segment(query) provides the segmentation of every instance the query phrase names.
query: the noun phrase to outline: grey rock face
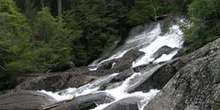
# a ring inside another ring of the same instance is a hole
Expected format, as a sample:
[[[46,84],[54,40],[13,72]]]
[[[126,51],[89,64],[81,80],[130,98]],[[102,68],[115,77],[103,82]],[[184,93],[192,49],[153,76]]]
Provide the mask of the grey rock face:
[[[216,110],[216,103],[219,104],[220,100],[220,83],[219,85],[220,78],[217,77],[220,72],[220,39],[210,43],[194,52],[190,54],[176,59],[169,62],[165,64],[155,72],[143,83],[132,89],[138,90],[147,91],[152,88],[158,88],[162,91],[151,101],[147,105],[144,109],[147,110]],[[85,70],[86,71],[77,70],[77,72],[65,72],[53,74],[42,76],[30,81],[24,83],[16,87],[15,91],[24,90],[22,89],[35,90],[44,89],[46,90],[55,91],[63,89],[69,87],[78,87],[92,80],[101,75],[105,75],[109,73],[113,73],[113,71],[104,70],[100,70],[92,72]],[[41,109],[46,105],[51,104],[54,100],[46,95],[33,92],[18,92],[14,93],[8,94],[0,96],[0,109],[12,110],[14,109],[19,110],[23,110],[31,108]],[[81,97],[77,97],[71,101],[59,104],[60,105],[50,110],[68,110],[75,109],[73,110],[84,109],[90,109],[96,107],[95,103],[102,103],[106,101],[114,100],[105,94],[101,94],[93,95],[95,94],[85,96]],[[137,50],[132,50],[119,59],[114,66],[115,71],[121,71],[120,75],[114,79],[113,79],[111,83],[119,82],[130,76],[134,71],[127,69],[131,67],[131,62],[143,53],[137,53]],[[140,99],[133,98],[129,99],[123,99],[105,108],[107,110],[138,110],[137,104],[136,102]],[[106,88],[111,87],[111,85],[107,85]]]
[[[130,98],[126,98],[113,103],[113,104],[110,105],[103,109],[104,110],[139,110],[137,102],[141,100],[140,98],[134,97],[128,97]]]
[[[215,107],[216,102],[220,101],[219,97],[220,95],[220,87],[219,89],[220,84],[216,81],[220,79],[216,78],[216,74],[220,74],[220,39],[219,39],[215,41],[211,43],[210,43],[194,52],[186,56],[181,57],[173,66],[176,67],[177,72],[176,73],[173,78],[169,81],[157,96],[151,101],[148,104],[145,108],[145,110],[214,110],[212,109],[217,110]]]
[[[53,105],[48,105],[52,107],[46,110],[88,110],[96,107],[96,104],[103,104],[105,102],[109,102],[113,100],[115,100],[110,96],[109,96],[105,93],[104,92],[100,92],[100,93],[89,94],[84,96],[80,96],[73,99],[74,100],[60,102],[52,104]]]
[[[173,48],[166,46],[164,46],[162,47],[156,51],[153,55],[155,59],[159,58],[160,57],[164,54],[168,54],[175,50],[179,49],[177,48]]]
[[[144,55],[144,52],[141,52],[136,49],[132,49],[130,50],[123,55],[124,56],[118,59],[115,59],[105,62],[102,64],[101,65],[98,69],[100,70],[101,68],[101,70],[104,69],[111,69],[116,70],[120,72],[125,70],[131,68],[132,64],[132,62],[142,55]]]
[[[132,91],[130,92],[138,91],[149,92],[150,89],[162,89],[171,78],[175,75],[176,71],[175,67],[173,66],[176,62],[176,60],[172,60],[174,61],[169,62],[165,65],[160,68],[149,78],[140,85],[137,87]],[[145,69],[143,68],[142,68],[143,70]],[[148,68],[147,66],[146,68]]]
[[[17,86],[13,91],[28,90],[41,90],[43,89],[49,91],[57,91],[68,88],[69,87],[78,87],[84,85],[100,76],[103,76],[109,74],[116,73],[116,71],[114,70],[104,70],[94,71],[90,71],[85,68],[74,68],[66,72],[54,73],[50,73],[36,78],[32,80],[26,81]]]
[[[63,72],[59,73],[50,74],[42,76],[41,76],[29,81],[27,81],[17,86],[13,91],[26,90],[41,90],[43,89],[49,91],[56,91],[64,89],[68,87],[78,87],[82,85],[87,83],[93,79],[96,78],[95,76],[85,75],[79,73],[67,72]]]
[[[55,102],[55,100],[47,95],[39,92],[27,91],[19,91],[21,92],[10,93],[5,95],[1,95],[0,98],[0,109],[3,110],[39,110],[43,109],[43,107],[47,105]]]
[[[144,52],[141,52],[135,49],[131,49],[133,50],[128,51],[124,56],[116,61],[115,64],[112,69],[115,69],[119,71],[122,71],[126,69],[131,68],[132,64],[132,62],[142,55],[144,55]]]

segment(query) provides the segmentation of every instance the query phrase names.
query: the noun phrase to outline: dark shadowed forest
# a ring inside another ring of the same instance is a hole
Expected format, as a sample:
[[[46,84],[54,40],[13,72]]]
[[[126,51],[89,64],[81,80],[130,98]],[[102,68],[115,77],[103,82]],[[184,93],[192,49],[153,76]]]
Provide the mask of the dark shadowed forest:
[[[117,45],[123,44],[123,40],[127,37],[130,30],[136,26],[150,23],[156,21],[158,16],[169,15],[169,17],[183,17],[189,20],[191,24],[190,28],[186,29],[185,32],[186,44],[191,46],[193,50],[196,49],[215,39],[219,38],[220,32],[220,0],[128,0],[48,0],[0,0],[0,90],[9,88],[13,85],[13,81],[19,74],[28,73],[26,74],[37,73],[45,73],[49,71],[63,71],[74,66],[78,67],[87,65],[96,59],[117,40],[121,38],[121,42]]]

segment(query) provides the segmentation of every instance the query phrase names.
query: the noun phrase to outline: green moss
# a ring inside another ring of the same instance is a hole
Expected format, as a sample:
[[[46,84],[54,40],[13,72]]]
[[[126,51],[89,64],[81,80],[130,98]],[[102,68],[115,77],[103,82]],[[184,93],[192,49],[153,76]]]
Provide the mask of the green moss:
[[[214,78],[217,83],[219,83],[220,81],[220,71],[215,73],[215,77]]]
[[[213,105],[213,110],[220,110],[220,102],[215,102]]]

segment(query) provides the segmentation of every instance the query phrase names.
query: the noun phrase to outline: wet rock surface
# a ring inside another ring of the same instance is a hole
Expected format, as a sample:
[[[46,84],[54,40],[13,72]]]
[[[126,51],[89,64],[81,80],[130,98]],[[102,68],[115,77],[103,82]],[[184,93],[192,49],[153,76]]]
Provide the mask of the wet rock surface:
[[[169,62],[156,71],[154,74],[140,85],[130,92],[138,91],[149,92],[150,89],[159,89],[159,90],[163,88],[171,78],[175,75],[176,71],[176,70],[173,66],[173,64],[178,60],[177,59],[173,60]],[[145,69],[143,68],[142,68],[143,70]],[[148,68],[147,66],[146,68]]]
[[[114,59],[106,62],[102,64],[101,65],[98,69],[98,70],[103,69],[111,69],[116,70],[120,72],[130,68],[132,67],[132,62],[138,58],[139,57],[145,54],[143,53],[145,52],[141,52],[136,49],[132,49],[130,50],[123,55],[124,56],[118,59]]]
[[[51,97],[45,94],[39,92],[27,91],[21,91],[19,92],[11,93],[3,95],[0,96],[0,109],[3,110],[42,110],[44,106],[55,102],[55,100]]]
[[[138,103],[136,103],[142,99],[135,97],[128,97],[130,98],[126,98],[116,102],[110,105],[103,109],[104,110],[139,110],[138,105]]]
[[[156,51],[153,55],[155,59],[159,58],[160,57],[164,54],[168,54],[175,50],[179,49],[177,48],[172,48],[168,46],[164,46],[162,47]]]
[[[215,106],[218,105],[220,100],[219,95],[220,97],[220,86],[219,82],[218,82],[220,78],[218,77],[220,70],[220,39],[217,40],[208,44],[205,46],[188,55],[181,57],[178,61],[173,64],[177,71],[173,78],[172,77],[169,81],[157,96],[151,101],[148,104],[145,108],[145,110],[218,110],[219,108]]]
[[[220,101],[220,53],[220,39],[212,42],[192,53],[175,59],[168,62],[156,70],[140,84],[128,90],[128,92],[141,90],[147,92],[152,88],[161,89],[161,92],[151,101],[147,105],[143,110],[219,110],[216,108]],[[23,89],[32,90],[39,90],[43,89],[52,91],[56,91],[70,87],[78,87],[92,81],[99,76],[103,76],[112,73],[119,72],[119,75],[109,81],[110,85],[105,85],[104,89],[120,85],[122,80],[126,79],[128,77],[135,71],[139,72],[149,69],[152,65],[143,65],[134,69],[135,70],[130,69],[132,61],[142,55],[135,50],[132,50],[127,53],[121,58],[114,62],[113,70],[103,69],[96,71],[90,71],[87,69],[73,69],[66,72],[45,75],[24,83],[16,87],[15,92],[0,96],[0,109],[9,109],[23,110],[31,108],[41,109],[46,106],[53,105],[54,99],[44,94],[36,92],[18,92]],[[96,103],[102,104],[106,101],[115,100],[105,94],[101,93],[99,94],[91,94],[80,97],[76,97],[72,100],[61,102],[49,109],[50,110],[87,110],[96,107]],[[103,110],[138,110],[137,102],[138,98],[127,98],[117,101],[117,103],[112,104]],[[132,84],[137,81],[131,82]]]
[[[61,72],[63,73],[52,73],[47,75],[41,76],[29,81],[24,82],[16,87],[13,91],[28,90],[41,90],[43,89],[49,91],[56,91],[64,89],[68,87],[78,87],[82,85],[87,83],[93,79],[97,77],[93,76],[87,75],[83,75],[82,73],[64,72]]]
[[[124,70],[132,67],[132,62],[134,61],[139,57],[145,54],[143,53],[145,52],[141,52],[135,49],[133,49],[129,51],[121,58],[119,58],[116,62],[115,60],[115,64],[112,69],[118,70],[119,71],[123,71]]]
[[[96,104],[102,104],[106,102],[110,102],[115,99],[113,99],[113,98],[109,96],[105,93],[104,92],[100,92],[100,93],[89,94],[84,96],[80,96],[72,99],[73,100],[59,102],[54,104],[48,105],[47,107],[48,109],[46,110],[88,110],[96,107]]]
[[[107,75],[110,74],[118,72],[115,70],[108,70],[90,71],[83,68],[74,68],[66,72],[54,73],[49,73],[28,81],[26,81],[17,86],[13,91],[28,90],[42,90],[53,91],[57,91],[68,88],[69,87],[78,87],[83,85],[101,76]]]

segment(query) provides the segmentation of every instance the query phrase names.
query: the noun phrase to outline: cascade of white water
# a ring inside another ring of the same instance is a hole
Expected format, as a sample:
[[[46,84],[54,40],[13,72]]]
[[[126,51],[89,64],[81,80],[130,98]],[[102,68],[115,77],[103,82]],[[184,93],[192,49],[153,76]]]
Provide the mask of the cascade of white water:
[[[93,71],[97,69],[100,65],[107,61],[109,61],[113,59],[117,59],[122,57],[125,53],[132,49],[136,48],[138,49],[144,46],[146,46],[150,44],[157,38],[162,31],[161,30],[159,22],[158,24],[150,26],[151,27],[145,27],[146,29],[142,32],[136,35],[135,36],[131,35],[130,36],[126,41],[124,45],[118,49],[117,50],[115,53],[108,58],[103,60],[100,62],[99,63],[96,61],[90,65],[89,66],[91,71]],[[136,30],[138,30],[137,28]],[[134,31],[133,33],[135,33]],[[132,35],[132,32],[131,33]]]
[[[169,30],[169,32],[163,35],[161,35],[157,36],[156,40],[154,40],[151,44],[144,47],[138,50],[144,52],[145,54],[144,56],[138,59],[134,62],[133,63],[133,67],[136,67],[142,65],[147,64],[151,62],[157,62],[155,63],[171,60],[173,56],[177,54],[178,50],[182,48],[183,42],[183,33],[178,25],[173,25]],[[167,46],[172,48],[176,48],[175,50],[168,54],[163,54],[160,58],[156,59],[154,58],[153,54],[159,49],[164,46]]]
[[[42,90],[38,92],[42,92],[49,95],[50,96],[54,97],[55,99],[55,100],[59,101],[71,99],[73,97],[75,97],[85,95],[91,93],[92,93],[98,90],[101,85],[102,87],[102,85],[107,83],[116,76],[119,74],[117,73],[113,73],[113,74],[101,77],[89,83],[78,88],[68,88],[64,90],[56,92],[47,91],[43,90]]]
[[[110,60],[115,59],[122,57],[125,53],[131,49],[135,48],[145,53],[142,57],[137,59],[133,62],[132,66],[135,67],[142,65],[145,65],[149,63],[157,63],[167,61],[173,58],[182,47],[184,39],[183,38],[183,34],[178,25],[174,25],[170,27],[168,33],[162,33],[161,24],[157,23],[147,28],[139,34],[132,34],[127,40],[123,46],[118,49],[115,53],[108,58],[101,61],[94,61],[96,62],[89,66],[92,66],[91,70],[96,70],[103,63]],[[98,78],[98,79],[78,88],[69,88],[55,93],[44,91],[45,90],[39,91],[54,97],[57,101],[69,99],[74,96],[76,97],[98,92],[104,92],[112,96],[115,100],[111,102],[99,105],[92,110],[101,110],[106,108],[112,105],[117,103],[123,99],[131,97],[135,97],[138,102],[138,106],[140,110],[142,110],[147,103],[159,92],[159,90],[153,89],[146,93],[140,91],[136,91],[130,94],[129,92],[138,86],[146,80],[156,71],[163,65],[156,65],[147,71],[134,73],[129,77],[125,80],[124,80],[120,86],[107,90],[100,91],[99,88],[110,81],[119,74],[114,72],[113,74]],[[159,49],[163,47],[164,45],[173,49],[170,53],[163,54],[157,58],[154,55]]]
[[[104,91],[115,98],[115,101],[107,104],[101,105],[94,109],[95,110],[102,110],[99,108],[106,107],[119,101],[122,99],[130,97],[138,97],[140,101],[139,102],[139,108],[143,108],[144,103],[145,104],[156,95],[159,91],[160,90],[150,90],[150,92],[146,93],[144,93],[140,91],[132,93],[128,93],[128,91],[129,91],[140,85],[142,83],[153,74],[153,73],[159,69],[162,65],[158,65],[152,68],[148,71],[144,73],[134,73],[128,78],[123,82],[121,86],[108,90],[106,90]]]

